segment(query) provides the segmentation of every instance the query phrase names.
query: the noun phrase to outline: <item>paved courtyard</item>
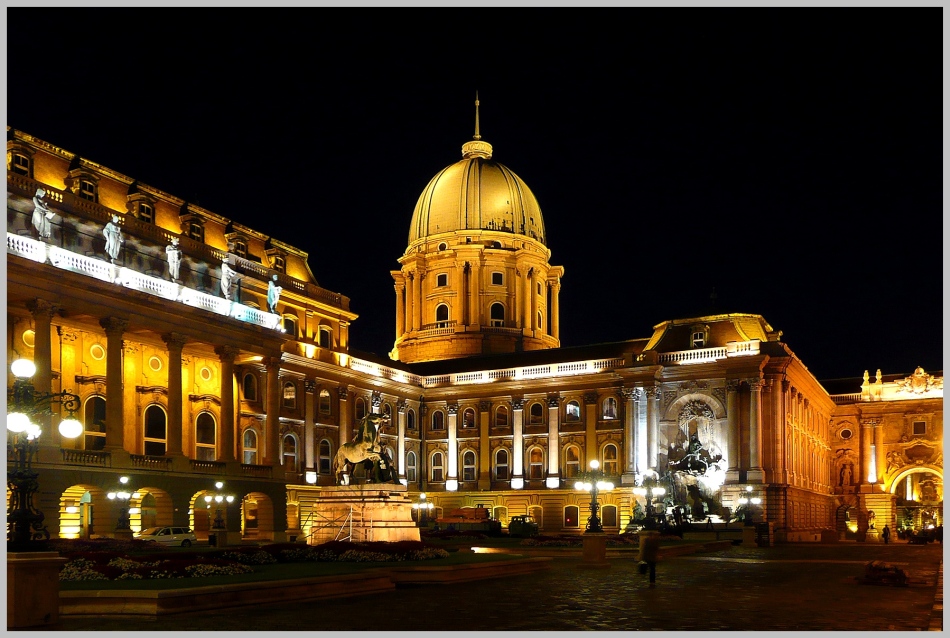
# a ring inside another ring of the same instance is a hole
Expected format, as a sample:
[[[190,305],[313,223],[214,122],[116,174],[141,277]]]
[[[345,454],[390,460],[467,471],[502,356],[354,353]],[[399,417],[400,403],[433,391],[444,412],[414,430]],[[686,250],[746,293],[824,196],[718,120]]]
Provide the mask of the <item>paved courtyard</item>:
[[[942,545],[872,544],[843,543],[831,545],[786,545],[769,548],[733,547],[717,552],[670,558],[659,563],[656,589],[651,589],[632,558],[611,559],[608,569],[585,569],[578,558],[555,559],[550,570],[508,578],[438,586],[403,587],[387,594],[300,604],[234,609],[165,617],[157,621],[107,618],[62,618],[61,631],[100,630],[173,631],[186,630],[221,631],[516,631],[571,630],[621,631],[638,630],[749,630],[910,631],[931,629],[942,554]],[[859,582],[869,560],[883,560],[905,568],[911,581],[907,587],[866,585]]]

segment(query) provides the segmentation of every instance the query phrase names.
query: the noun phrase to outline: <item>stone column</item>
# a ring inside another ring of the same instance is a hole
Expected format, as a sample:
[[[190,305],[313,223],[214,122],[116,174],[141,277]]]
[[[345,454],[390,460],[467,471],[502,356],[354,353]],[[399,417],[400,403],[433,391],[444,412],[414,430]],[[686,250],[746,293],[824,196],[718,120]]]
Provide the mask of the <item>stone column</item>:
[[[788,484],[788,477],[785,458],[786,450],[787,412],[786,405],[787,395],[790,385],[788,380],[777,377],[772,380],[771,391],[772,389],[773,422],[776,429],[775,440],[776,451],[775,458],[775,469],[773,481],[783,484]]]
[[[279,418],[281,406],[280,367],[281,360],[279,356],[274,357],[267,357],[263,359],[266,372],[265,439],[265,448],[262,457],[262,464],[277,468],[281,462],[279,438]]]
[[[234,360],[239,352],[238,348],[231,346],[218,346],[213,350],[219,357],[221,368],[221,418],[218,425],[219,461],[235,461],[235,434],[237,427],[235,416],[234,369]]]
[[[469,277],[470,285],[469,284],[470,300],[470,323],[474,325],[481,325],[481,320],[480,314],[481,308],[479,301],[480,293],[480,277],[481,269],[477,259],[471,262]]]
[[[407,403],[405,399],[399,399],[397,403],[397,457],[396,461],[399,481],[402,485],[407,485],[406,466],[406,419]]]
[[[421,271],[417,270],[413,273],[413,329],[417,330],[421,329],[422,323],[422,309],[423,305],[422,280],[422,275]]]
[[[739,483],[740,448],[738,414],[738,395],[739,383],[737,379],[726,380],[726,418],[728,463],[725,478],[725,483]]]
[[[339,446],[346,444],[349,440],[351,427],[349,411],[348,396],[348,385],[338,386],[337,390],[339,401]],[[420,428],[423,426],[420,420]]]
[[[58,311],[58,306],[38,298],[27,302],[26,306],[32,315],[34,323],[34,346],[33,361],[36,371],[31,381],[36,392],[45,393],[52,393],[52,318]],[[59,447],[61,437],[57,428],[51,428],[49,415],[39,414],[31,416],[31,421],[37,424],[44,434],[48,432],[51,436],[40,436],[39,441],[42,446],[48,441],[52,447]]]
[[[458,458],[459,454],[458,445],[457,424],[459,405],[455,403],[447,405],[448,419],[447,432],[448,430],[448,464],[446,480],[446,491],[458,491]]]
[[[764,478],[764,472],[761,466],[762,446],[762,388],[764,384],[761,378],[753,378],[748,380],[750,389],[749,438],[749,444],[750,466],[747,473],[747,482],[761,483]]]
[[[643,391],[639,388],[621,388],[621,397],[625,400],[624,417],[624,462],[625,466],[622,473],[621,480],[621,485],[636,485],[635,476],[639,469],[637,463],[636,453],[638,447],[637,426],[640,397]]]
[[[405,301],[404,297],[406,285],[404,280],[400,280],[395,283],[396,305],[396,339],[399,339],[405,332]]]
[[[479,421],[479,444],[481,452],[478,457],[479,461],[479,474],[478,489],[484,491],[491,490],[492,470],[492,452],[489,435],[490,429],[490,422],[491,402],[482,399],[479,403],[478,423]]]
[[[105,331],[107,336],[106,409],[106,450],[119,450],[124,449],[124,425],[123,421],[124,409],[123,370],[122,352],[123,344],[122,337],[129,324],[128,320],[112,317],[105,317],[98,322]]]
[[[553,489],[560,487],[559,455],[560,448],[559,433],[559,416],[560,396],[553,395],[548,397],[547,401],[548,407],[548,475],[546,486]]]
[[[173,332],[161,336],[167,347],[168,357],[168,425],[166,445],[166,454],[170,456],[178,456],[183,454],[182,444],[183,438],[183,396],[182,373],[182,354],[183,348],[187,341],[186,337],[179,333]]]
[[[305,402],[304,439],[304,451],[305,471],[308,472],[316,471],[316,454],[315,431],[316,407],[316,383],[314,379],[304,379]]]
[[[860,477],[854,477],[856,484],[859,484],[861,493],[869,493],[872,489],[872,484],[869,479],[873,477],[876,481],[877,475],[877,468],[872,467],[876,464],[875,428],[879,421],[872,419],[863,419],[861,422],[861,452]]]
[[[583,471],[588,471],[590,461],[599,457],[597,446],[596,429],[598,414],[597,410],[598,396],[596,392],[586,392],[583,398],[584,402],[585,436],[586,458],[580,469]]]
[[[532,292],[532,284],[533,268],[529,268],[525,274],[523,282],[523,316],[522,320],[523,324],[523,330],[528,331],[532,330],[533,326],[532,307],[532,301],[533,297]]]
[[[647,402],[647,450],[646,469],[651,469],[656,470],[658,461],[658,440],[659,400],[661,392],[660,388],[655,386],[644,388]]]
[[[559,294],[561,286],[559,280],[556,280],[551,283],[551,304],[550,314],[552,330],[552,335],[550,335],[559,340]]]
[[[512,489],[522,489],[524,485],[524,474],[523,469],[524,453],[523,430],[523,414],[524,398],[512,398],[512,419],[513,429],[512,452],[512,474],[511,485]]]

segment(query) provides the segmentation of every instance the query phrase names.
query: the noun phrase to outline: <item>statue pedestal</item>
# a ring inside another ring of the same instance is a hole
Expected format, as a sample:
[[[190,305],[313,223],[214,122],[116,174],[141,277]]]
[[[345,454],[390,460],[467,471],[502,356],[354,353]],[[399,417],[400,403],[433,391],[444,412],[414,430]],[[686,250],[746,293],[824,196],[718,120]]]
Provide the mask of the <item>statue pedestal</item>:
[[[606,559],[606,550],[607,540],[606,536],[597,534],[585,534],[583,537],[583,547],[581,567],[588,568],[607,568],[610,566]]]
[[[881,542],[879,530],[873,528],[869,528],[866,533],[865,541],[871,543],[877,543]]]
[[[7,554],[7,630],[28,627],[47,627],[52,628],[59,623],[59,571],[67,561],[56,552],[18,552]]]
[[[352,541],[387,541],[420,540],[420,532],[412,518],[412,503],[408,496],[406,486],[395,484],[367,484],[361,485],[304,488],[299,486],[297,491],[301,521],[307,521],[307,505],[309,500],[312,513],[309,526],[302,528],[308,544],[314,545],[333,540],[348,539]]]

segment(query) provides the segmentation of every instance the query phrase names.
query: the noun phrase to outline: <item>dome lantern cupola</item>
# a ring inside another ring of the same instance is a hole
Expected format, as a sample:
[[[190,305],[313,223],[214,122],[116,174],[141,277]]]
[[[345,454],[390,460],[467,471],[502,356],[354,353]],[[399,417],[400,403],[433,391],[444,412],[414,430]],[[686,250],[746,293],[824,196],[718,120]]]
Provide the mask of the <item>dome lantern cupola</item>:
[[[563,268],[550,266],[541,209],[532,191],[512,170],[493,160],[493,146],[481,139],[477,93],[474,139],[462,144],[462,159],[438,172],[429,182],[418,199],[412,216],[407,248],[400,260],[401,270],[393,271],[397,297],[396,342],[390,357],[405,362],[427,361],[485,354],[549,348],[559,346],[557,301]]]

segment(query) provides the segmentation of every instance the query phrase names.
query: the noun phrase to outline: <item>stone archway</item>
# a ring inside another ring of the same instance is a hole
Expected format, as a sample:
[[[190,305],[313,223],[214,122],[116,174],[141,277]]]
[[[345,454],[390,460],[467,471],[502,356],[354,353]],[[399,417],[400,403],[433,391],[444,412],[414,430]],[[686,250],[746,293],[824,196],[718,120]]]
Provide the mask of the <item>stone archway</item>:
[[[59,538],[82,538],[89,539],[95,536],[109,535],[115,528],[115,517],[110,524],[109,520],[111,505],[106,497],[105,491],[94,485],[78,484],[66,488],[59,497],[58,530],[57,534]],[[46,520],[50,528],[56,527],[51,520]]]
[[[250,538],[274,540],[275,523],[274,518],[274,506],[270,497],[262,492],[251,492],[244,496],[241,502],[242,530],[242,536]]]
[[[943,479],[942,468],[926,465],[918,466],[904,466],[890,478],[888,491],[895,496],[896,522],[898,530],[910,528],[919,531],[931,526],[943,525]]]

